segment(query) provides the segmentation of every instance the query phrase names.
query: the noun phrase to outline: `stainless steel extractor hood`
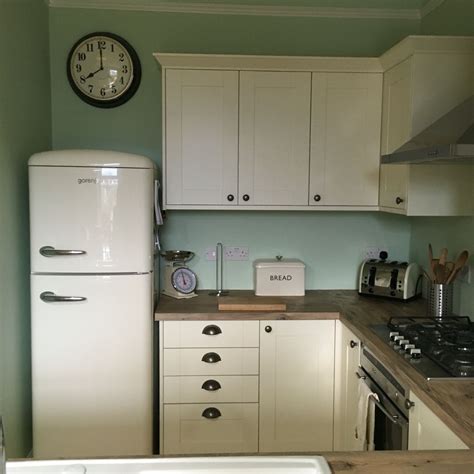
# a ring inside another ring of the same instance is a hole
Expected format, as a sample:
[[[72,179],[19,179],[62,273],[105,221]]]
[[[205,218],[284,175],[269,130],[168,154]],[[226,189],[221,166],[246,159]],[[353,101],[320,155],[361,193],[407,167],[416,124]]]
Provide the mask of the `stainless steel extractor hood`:
[[[472,97],[456,107],[425,130],[414,137],[407,143],[391,154],[382,155],[381,164],[418,164],[451,163],[474,163],[474,95]]]

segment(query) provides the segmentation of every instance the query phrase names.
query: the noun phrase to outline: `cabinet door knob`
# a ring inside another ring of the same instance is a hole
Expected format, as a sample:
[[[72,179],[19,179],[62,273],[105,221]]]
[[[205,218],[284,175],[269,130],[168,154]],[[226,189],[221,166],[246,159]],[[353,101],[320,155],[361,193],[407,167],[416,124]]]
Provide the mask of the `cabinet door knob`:
[[[219,409],[218,409],[214,407],[208,407],[210,408],[206,408],[202,413],[202,416],[208,419],[214,419],[218,418],[222,415]]]
[[[210,352],[205,354],[204,354],[201,360],[204,362],[209,363],[216,363],[220,361],[221,361],[221,357],[216,353],[214,352]]]
[[[272,332],[272,327],[270,326],[265,326],[264,330],[266,330],[264,331],[268,333]]]
[[[353,348],[357,347],[359,344],[358,342],[351,340],[350,343],[350,347]]]
[[[313,199],[315,200],[313,201],[319,202],[321,199],[321,195],[317,194],[315,194]]]
[[[404,199],[398,196],[397,195],[395,202],[396,200],[396,204],[399,205],[404,202]]]
[[[215,380],[211,379],[208,380],[207,380],[203,383],[201,388],[204,390],[209,391],[216,391],[222,388],[219,382]]]
[[[219,326],[215,325],[208,325],[204,327],[202,331],[202,334],[212,336],[217,335],[222,333],[222,331]]]
[[[227,194],[227,200],[231,202],[234,200],[234,196],[233,194],[229,194],[228,196]]]
[[[243,196],[243,200],[247,202],[247,200],[248,202],[250,198],[248,194],[244,194]]]

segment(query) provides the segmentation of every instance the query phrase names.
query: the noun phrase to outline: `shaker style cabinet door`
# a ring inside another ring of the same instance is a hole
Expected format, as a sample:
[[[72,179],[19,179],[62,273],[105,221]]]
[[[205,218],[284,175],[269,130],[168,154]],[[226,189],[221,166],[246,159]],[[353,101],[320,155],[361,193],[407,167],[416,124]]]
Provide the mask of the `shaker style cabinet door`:
[[[239,159],[239,205],[308,205],[309,140],[310,113],[311,74],[304,72],[262,72],[240,71]]]
[[[309,204],[313,206],[378,206],[378,200],[382,87],[382,74],[370,73],[313,73],[312,82],[311,147]]]
[[[409,169],[408,165],[398,164],[382,164],[380,167],[380,207],[389,208],[393,212],[402,213],[406,213],[408,201]]]
[[[166,70],[165,103],[165,207],[184,205],[237,205],[238,127],[238,71]]]
[[[468,449],[467,445],[439,418],[411,391],[410,399],[414,404],[409,413],[409,431],[408,450]]]
[[[335,321],[260,321],[260,405],[259,452],[280,452],[333,451],[333,400],[334,378],[334,343]]]
[[[358,401],[357,396],[359,383],[356,374],[360,361],[360,340],[345,326],[340,321],[336,321],[335,381],[334,434],[334,451],[353,451],[358,449],[356,444],[355,431],[357,423]]]

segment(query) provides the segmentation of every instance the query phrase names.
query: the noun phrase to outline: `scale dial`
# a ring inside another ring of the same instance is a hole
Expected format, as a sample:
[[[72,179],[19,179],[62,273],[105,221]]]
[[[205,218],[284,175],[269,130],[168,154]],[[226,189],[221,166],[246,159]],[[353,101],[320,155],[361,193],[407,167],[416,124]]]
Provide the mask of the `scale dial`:
[[[193,271],[186,267],[179,267],[171,274],[171,282],[175,290],[181,293],[185,294],[189,294],[193,292],[196,288],[197,283],[197,279],[196,275]]]

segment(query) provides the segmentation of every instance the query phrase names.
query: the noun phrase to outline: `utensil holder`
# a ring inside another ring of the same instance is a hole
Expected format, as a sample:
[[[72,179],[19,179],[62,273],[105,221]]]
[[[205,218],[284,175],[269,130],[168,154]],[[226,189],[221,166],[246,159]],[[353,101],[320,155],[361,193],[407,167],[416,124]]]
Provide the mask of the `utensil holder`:
[[[448,316],[452,315],[453,297],[453,284],[439,284],[431,283],[428,290],[428,315],[437,319],[441,319]]]

